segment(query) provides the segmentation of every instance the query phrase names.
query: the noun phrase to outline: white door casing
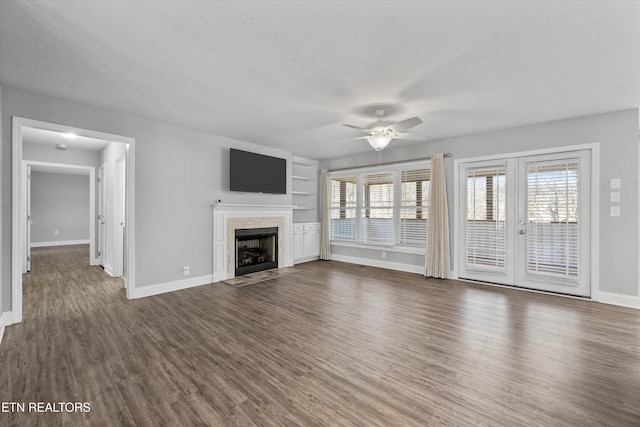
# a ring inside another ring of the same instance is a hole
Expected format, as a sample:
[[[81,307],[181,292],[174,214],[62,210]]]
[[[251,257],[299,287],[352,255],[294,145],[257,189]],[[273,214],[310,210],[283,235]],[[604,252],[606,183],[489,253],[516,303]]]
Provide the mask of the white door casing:
[[[26,200],[26,224],[25,231],[26,229],[25,247],[26,251],[25,258],[25,272],[29,272],[31,269],[31,229],[33,221],[32,222],[31,203],[31,165],[27,164],[25,168],[26,174],[25,180]]]
[[[105,199],[106,165],[104,164],[100,166],[98,173],[98,213],[97,217],[98,225],[98,237],[97,241],[98,253],[99,264],[104,267],[105,261],[105,226],[106,222],[105,213]]]
[[[26,232],[24,219],[26,215],[24,168],[22,154],[22,133],[24,127],[34,127],[61,133],[73,131],[77,134],[94,138],[112,141],[118,141],[126,144],[127,167],[126,192],[127,201],[126,205],[128,222],[126,231],[127,235],[126,241],[128,246],[126,251],[128,271],[125,278],[126,298],[133,298],[135,285],[135,143],[135,139],[118,135],[78,128],[70,126],[30,119],[12,116],[12,166],[11,219],[12,223],[11,252],[11,311],[12,315],[11,324],[22,322],[22,281],[24,245]],[[90,217],[91,229],[89,234],[95,234],[95,214]],[[91,264],[95,264],[99,261],[93,257],[96,252],[92,251]],[[91,182],[95,182],[95,168],[91,177]],[[92,248],[95,237],[90,237]],[[90,202],[95,204],[95,199],[90,198]]]
[[[113,225],[112,229],[114,233],[113,237],[113,273],[114,277],[119,277],[124,275],[124,233],[125,227],[126,197],[125,185],[126,163],[125,156],[121,156],[115,160],[114,168],[113,193]]]

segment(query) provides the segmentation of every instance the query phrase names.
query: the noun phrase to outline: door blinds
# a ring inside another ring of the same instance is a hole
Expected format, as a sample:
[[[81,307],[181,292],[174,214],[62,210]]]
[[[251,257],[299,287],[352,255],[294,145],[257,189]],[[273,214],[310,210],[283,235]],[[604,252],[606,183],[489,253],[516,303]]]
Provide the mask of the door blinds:
[[[504,271],[506,267],[506,256],[507,252],[505,223],[506,213],[506,169],[502,167],[469,169],[467,173],[466,230],[466,251],[465,262],[469,268],[478,268]]]
[[[526,268],[528,273],[532,273],[565,278],[579,279],[580,251],[580,191],[580,172],[578,158],[569,160],[531,163],[527,163],[526,192]]]

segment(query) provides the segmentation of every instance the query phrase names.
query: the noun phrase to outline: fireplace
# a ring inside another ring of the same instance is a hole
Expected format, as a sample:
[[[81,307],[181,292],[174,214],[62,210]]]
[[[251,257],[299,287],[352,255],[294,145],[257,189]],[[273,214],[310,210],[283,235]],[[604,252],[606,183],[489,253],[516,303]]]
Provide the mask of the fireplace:
[[[278,268],[278,227],[269,227],[265,228],[235,229],[235,276],[239,276],[259,271]]]

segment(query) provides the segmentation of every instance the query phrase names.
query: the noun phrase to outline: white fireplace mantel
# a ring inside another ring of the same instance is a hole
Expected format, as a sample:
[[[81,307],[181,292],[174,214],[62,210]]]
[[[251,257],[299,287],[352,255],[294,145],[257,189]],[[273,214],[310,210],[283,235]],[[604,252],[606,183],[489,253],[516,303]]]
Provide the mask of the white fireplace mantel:
[[[279,227],[278,239],[279,251],[279,267],[286,267],[293,266],[293,240],[292,213],[295,206],[284,205],[222,204],[216,201],[213,206],[213,281],[216,282],[234,277],[235,272],[233,267],[234,263],[235,247],[230,237],[236,228],[275,226]]]

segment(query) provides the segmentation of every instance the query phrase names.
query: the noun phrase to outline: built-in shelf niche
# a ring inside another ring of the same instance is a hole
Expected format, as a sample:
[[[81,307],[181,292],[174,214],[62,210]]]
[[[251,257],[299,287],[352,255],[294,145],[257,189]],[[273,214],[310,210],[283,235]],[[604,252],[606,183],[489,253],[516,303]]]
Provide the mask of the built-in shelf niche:
[[[318,162],[316,161],[299,157],[293,157],[292,162],[292,196],[294,208],[293,215],[293,223],[313,222],[317,221],[318,185]]]

